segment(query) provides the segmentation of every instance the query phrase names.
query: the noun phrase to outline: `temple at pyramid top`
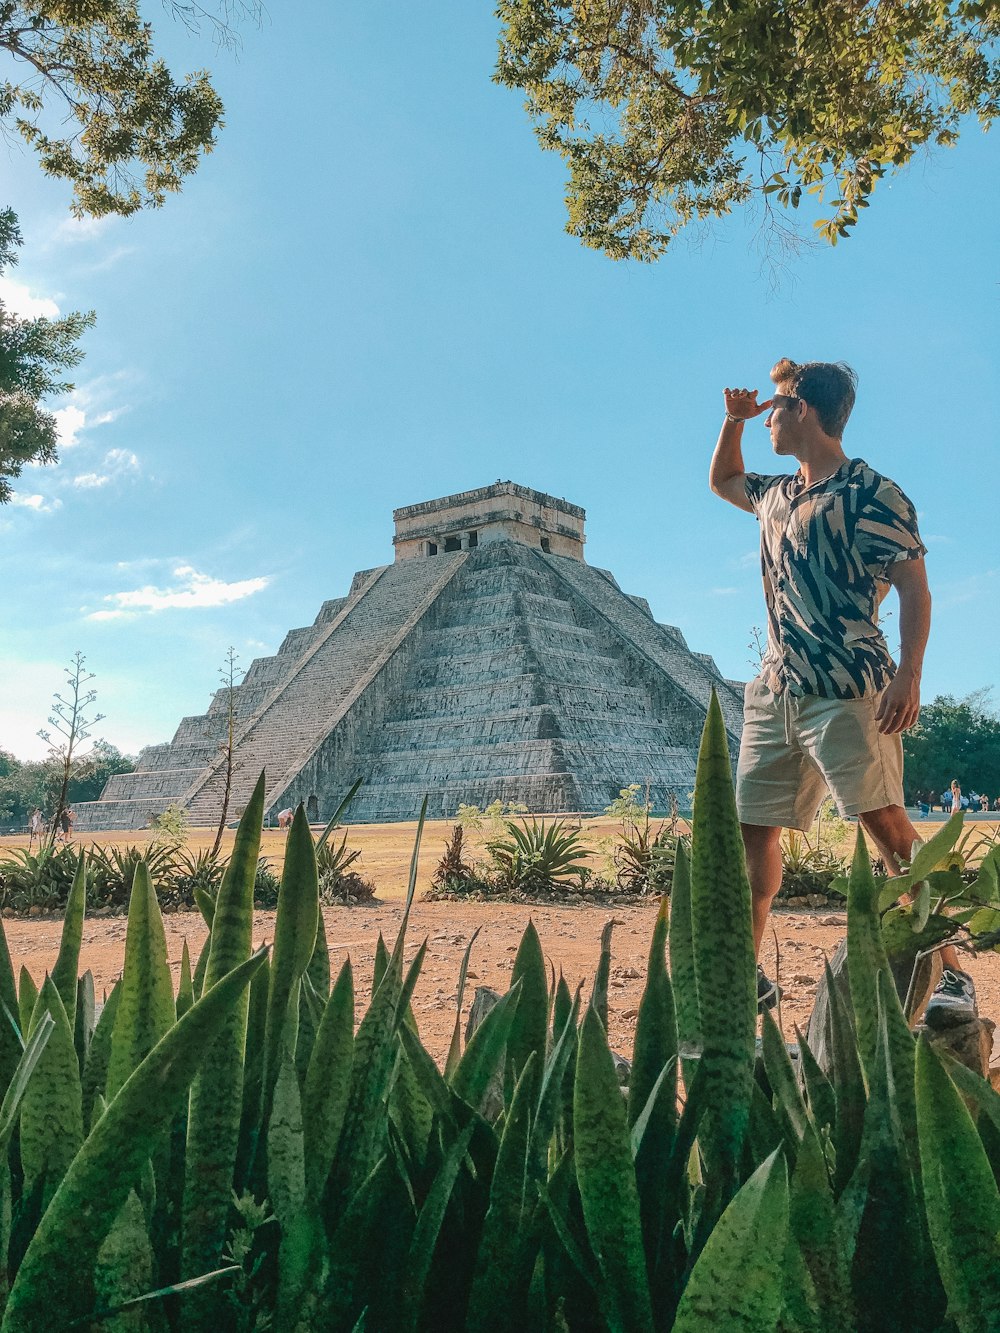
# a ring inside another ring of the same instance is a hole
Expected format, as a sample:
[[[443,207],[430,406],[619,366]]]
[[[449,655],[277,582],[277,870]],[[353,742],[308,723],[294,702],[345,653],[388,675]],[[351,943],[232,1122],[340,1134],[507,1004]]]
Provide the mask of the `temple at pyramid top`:
[[[492,485],[396,509],[393,514],[395,525],[394,547],[396,561],[471,550],[494,541],[514,540],[549,553],[583,560],[585,510],[564,500],[508,481],[497,481]]]
[[[274,655],[254,660],[240,686],[216,692],[205,714],[183,718],[170,742],[143,749],[135,772],[111,777],[100,800],[76,807],[78,829],[140,829],[173,802],[184,806],[193,825],[214,825],[223,809],[229,718],[235,718],[229,819],[239,816],[263,769],[268,813],[303,802],[311,821],[328,821],[358,776],[364,781],[346,816],[348,822],[415,819],[426,794],[430,818],[453,816],[461,803],[521,802],[533,813],[600,812],[631,782],[647,786],[656,809],[667,808],[672,793],[684,804],[693,785],[699,739],[712,691],[717,693],[734,750],[742,727],[742,686],[724,679],[710,656],[690,650],[679,627],[658,623],[644,597],[623,592],[611,573],[583,561],[585,510],[566,501],[504,480],[492,485],[395,510],[394,562],[356,572],[346,594],[324,602],[311,626],[291,629]]]

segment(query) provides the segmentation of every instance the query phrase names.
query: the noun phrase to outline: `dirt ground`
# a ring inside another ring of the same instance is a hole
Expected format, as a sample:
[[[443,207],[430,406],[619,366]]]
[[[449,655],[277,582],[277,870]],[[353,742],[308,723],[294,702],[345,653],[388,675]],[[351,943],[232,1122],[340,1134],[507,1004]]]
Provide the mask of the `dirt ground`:
[[[439,1059],[444,1059],[454,1020],[454,997],[461,957],[474,929],[482,927],[473,949],[465,1001],[465,1014],[478,984],[505,990],[521,933],[531,916],[539,932],[545,955],[573,988],[581,981],[588,996],[598,958],[601,929],[610,917],[615,917],[609,1013],[611,1045],[623,1054],[630,1054],[657,902],[609,908],[586,905],[532,906],[478,902],[421,902],[419,887],[409,926],[407,956],[411,957],[426,936],[430,944],[413,1005],[425,1045]],[[361,872],[378,885],[378,897],[368,906],[323,908],[334,972],[349,952],[353,962],[359,1018],[369,998],[375,944],[380,931],[391,946],[400,922],[415,825],[350,826],[348,846],[362,848]],[[831,956],[846,931],[846,914],[829,909],[813,911],[776,910],[772,915],[773,933],[765,939],[762,960],[771,976],[777,972],[785,992],[781,1020],[788,1040],[795,1040],[794,1026],[807,1023],[825,957]],[[84,926],[81,968],[93,971],[98,997],[115,982],[123,963],[126,919],[89,917]],[[38,982],[55,962],[61,927],[59,919],[9,919],[3,921],[15,970],[25,965]],[[176,978],[185,938],[194,959],[207,933],[198,913],[172,913],[165,917],[169,959]],[[976,981],[982,1016],[1000,1021],[1000,957],[993,954],[968,959],[967,967]],[[436,823],[427,827],[421,851],[418,885],[426,886],[451,826]],[[284,834],[265,829],[261,851],[278,868],[283,856]],[[256,913],[254,944],[273,940],[274,912]],[[612,821],[586,822],[588,839],[613,832]],[[141,834],[97,835],[101,842],[143,841]],[[188,846],[209,845],[212,835],[195,831]],[[23,840],[1,839],[10,846]]]

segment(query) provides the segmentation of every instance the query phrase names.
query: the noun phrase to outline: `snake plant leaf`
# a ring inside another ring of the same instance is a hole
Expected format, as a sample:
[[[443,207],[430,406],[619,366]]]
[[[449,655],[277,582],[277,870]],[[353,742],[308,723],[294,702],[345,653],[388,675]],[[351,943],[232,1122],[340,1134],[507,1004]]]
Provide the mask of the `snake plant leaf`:
[[[426,941],[408,972],[406,980],[402,980],[402,927],[396,946],[355,1036],[353,1068],[338,1148],[333,1168],[336,1194],[342,1199],[350,1197],[371,1173],[383,1152],[385,1120],[378,1110],[391,1088],[391,1076],[397,1053],[396,1032],[408,1009],[410,995],[426,948]]]
[[[285,1030],[289,999],[310,962],[316,944],[319,913],[318,879],[314,846],[304,807],[301,802],[295,812],[286,843],[285,856],[276,916],[274,939],[269,971],[269,990],[266,1016],[263,1068],[262,1120],[266,1119],[277,1075],[282,1035]]]
[[[853,1299],[860,1333],[891,1330],[908,1333],[937,1331],[944,1319],[944,1298],[922,1216],[919,1187],[912,1168],[892,1059],[887,1008],[877,990],[876,1029],[877,1043],[864,1125],[864,1134],[855,1175],[838,1202],[839,1226],[843,1253],[850,1264]]]
[[[445,1065],[445,1076],[451,1076],[461,1057],[461,1021],[465,987],[472,950],[478,935],[482,928],[481,924],[473,932],[466,947],[461,964],[456,992],[456,1013],[454,1026]]]
[[[191,1085],[183,1199],[181,1277],[191,1277],[219,1266],[232,1194],[242,1112],[243,1074],[248,1007],[248,994],[243,989],[228,1011]],[[264,776],[262,772],[238,826],[233,853],[225,871],[217,899],[204,984],[207,993],[250,956],[253,918],[253,887],[257,865],[265,799]],[[205,1299],[196,1294],[191,1301]]]
[[[82,1093],[84,1125],[91,1126],[93,1118],[93,1110],[97,1097],[104,1097],[107,1081],[107,1073],[110,1057],[113,1032],[122,990],[122,980],[118,979],[108,995],[96,1024],[82,1075]]]
[[[213,986],[182,1020],[175,1024],[137,1069],[97,1121],[82,1148],[74,1158],[32,1238],[11,1289],[0,1330],[4,1333],[50,1333],[52,1310],[58,1310],[66,1325],[89,1314],[94,1301],[90,1278],[100,1245],[177,1107],[217,1033],[265,955],[262,950]]]
[[[74,1042],[81,1073],[85,1066],[96,1022],[96,999],[93,973],[89,969],[78,978],[74,1028]]]
[[[210,933],[211,932],[216,906],[216,896],[196,884],[193,891],[194,901]]]
[[[38,989],[29,971],[23,964],[19,971],[18,992],[18,1018],[22,1035],[27,1034],[31,1019],[34,1012],[38,997]]]
[[[855,1029],[847,998],[836,982],[829,962],[824,965],[829,1002],[828,1014],[830,1029],[829,1049],[831,1057],[830,1076],[836,1099],[836,1120],[834,1138],[836,1158],[835,1193],[839,1198],[855,1170],[862,1140],[867,1093]]]
[[[331,987],[331,972],[329,948],[323,914],[319,911],[317,917],[317,928],[315,944],[306,973],[313,988],[325,1003],[329,996]]]
[[[468,1043],[460,1061],[451,1078],[451,1085],[454,1092],[471,1107],[478,1110],[481,1106],[495,1072],[503,1059],[520,999],[523,982],[519,981],[514,984],[487,1015]]]
[[[176,1002],[176,1018],[181,1018],[192,1006],[195,1000],[190,958],[187,940],[186,937],[182,943],[178,988]]]
[[[675,1005],[679,1048],[682,1056],[701,1052],[701,1023],[695,969],[691,911],[691,885],[689,856],[683,840],[678,840],[671,894],[668,942],[670,972]],[[688,1071],[685,1067],[685,1079],[689,1079]],[[695,1072],[691,1066],[690,1078]]]
[[[515,1083],[533,1051],[538,1053],[539,1061],[545,1060],[548,1024],[548,989],[544,957],[539,937],[533,921],[529,919],[519,944],[511,974],[511,987],[520,982],[520,999],[517,1005],[507,1045],[507,1057]]]
[[[19,1016],[17,993],[6,933],[0,919],[0,1089],[6,1089],[20,1058],[23,1046]]]
[[[537,1186],[544,1180],[548,1156],[553,1136],[564,1109],[565,1085],[577,1047],[577,1022],[580,1004],[580,990],[578,990],[545,1063],[533,1118],[528,1153],[527,1170]]]
[[[926,1213],[934,1252],[948,1299],[948,1313],[962,1333],[987,1333],[1000,1327],[1000,1195],[978,1133],[962,1098],[925,1036],[916,1045],[916,1100]]]
[[[410,1052],[412,1047],[420,1045],[414,1026],[404,1021],[397,1030],[397,1041],[401,1047],[400,1056],[397,1060],[389,1100],[389,1116],[392,1127],[398,1136],[395,1146],[406,1155],[407,1165],[405,1174],[409,1180],[421,1172],[437,1150],[437,1144],[430,1143],[435,1115],[435,1107],[425,1093],[422,1081],[415,1068]],[[404,1033],[414,1039],[407,1043]]]
[[[640,1113],[647,1103],[654,1084],[660,1079],[664,1067],[677,1059],[678,1039],[673,991],[666,964],[669,912],[669,901],[664,895],[656,918],[648,958],[646,983],[638,1011],[628,1098],[628,1117],[630,1126],[634,1125]],[[676,1086],[667,1092],[662,1114],[666,1117],[656,1130],[666,1144],[672,1136],[676,1120]]]
[[[975,1115],[976,1124],[996,1181],[1000,1186],[1000,1095],[989,1082],[974,1071],[955,1060],[950,1060],[946,1067],[951,1078]]]
[[[809,1115],[814,1126],[820,1134],[825,1128],[832,1135],[835,1129],[837,1109],[836,1094],[828,1076],[820,1066],[806,1037],[796,1025],[794,1029],[796,1035]]]
[[[339,1141],[351,1085],[354,1056],[354,997],[352,968],[349,957],[343,965],[325,1008],[313,1048],[303,1090],[303,1107],[307,1190],[312,1201],[318,1202],[324,1191]]]
[[[128,1303],[149,1290],[153,1280],[154,1258],[145,1211],[136,1192],[132,1189],[97,1252],[93,1277],[94,1294],[97,1307],[112,1309]],[[141,1326],[135,1314],[120,1313],[102,1320],[102,1333],[127,1333]],[[145,1322],[147,1328],[164,1328],[159,1319],[156,1324]]]
[[[771,1088],[778,1116],[791,1152],[795,1153],[806,1127],[808,1117],[798,1081],[784,1039],[770,1011],[765,1009],[762,1016],[762,1048],[765,1071]]]
[[[847,961],[851,997],[861,1060],[869,1085],[872,1081],[878,1043],[876,978],[879,971],[889,972],[889,965],[882,939],[877,900],[877,889],[863,832],[859,825],[848,886],[848,904]]]
[[[52,979],[63,1001],[70,1027],[75,1030],[75,1012],[78,970],[86,903],[87,869],[85,851],[81,849],[73,879],[68,895],[58,956],[52,972]]]
[[[205,983],[205,978],[211,953],[212,938],[210,930],[200,950],[198,959],[195,966],[192,985],[195,999],[199,999],[203,992]]]
[[[678,1307],[672,1333],[716,1333],[724,1328],[727,1333],[772,1333],[777,1328],[782,1306],[783,1265],[775,1260],[784,1254],[788,1235],[789,1211],[787,1173],[780,1152],[776,1150],[762,1163],[733,1198],[713,1230],[692,1271]],[[761,1262],[764,1255],[772,1256],[772,1262]]]
[[[749,1120],[754,1061],[757,1012],[757,982],[751,918],[751,900],[740,827],[736,809],[726,732],[719,702],[713,691],[700,746],[695,786],[691,871],[692,932],[702,1041],[701,1061],[709,1081],[708,1105],[703,1130],[703,1150],[723,1203],[736,1183],[743,1142]]]
[[[41,1184],[43,1204],[47,1204],[83,1142],[82,1098],[79,1065],[71,1029],[61,997],[51,977],[47,977],[42,986],[28,1030],[29,1039],[46,1011],[55,1024],[22,1098],[20,1125],[20,1146],[26,1193]]]
[[[135,869],[130,900],[121,991],[112,1035],[105,1096],[109,1102],[175,1021],[176,1011],[162,916],[145,861],[140,861]]]
[[[42,1013],[31,1034],[9,1081],[0,1106],[0,1159],[6,1160],[6,1152],[18,1122],[22,1100],[30,1079],[56,1023],[48,1011]]]
[[[523,1325],[532,1256],[526,1245],[529,1233],[526,1212],[535,1199],[535,1189],[530,1190],[527,1176],[528,1150],[532,1116],[539,1088],[539,1057],[532,1051],[519,1078],[505,1123],[490,1187],[489,1202],[475,1262],[475,1270],[466,1318],[467,1326],[485,1333],[498,1333],[502,1330]]]
[[[850,1275],[839,1243],[833,1194],[820,1138],[813,1124],[807,1120],[799,1145],[789,1191],[789,1213],[790,1229],[809,1271],[815,1291],[818,1326],[825,1333],[838,1333],[856,1326],[850,1291]]]
[[[611,942],[615,921],[610,918],[601,930],[599,959],[594,982],[591,1004],[607,1031],[608,1025],[608,995],[612,955],[611,950]]]
[[[281,1044],[281,1056],[273,1093],[267,1133],[267,1193],[282,1231],[278,1252],[278,1289],[276,1311],[276,1327],[293,1329],[309,1283],[310,1272],[314,1265],[321,1223],[318,1211],[306,1208],[306,1169],[303,1106],[299,1082],[287,1033]]]
[[[641,1333],[654,1327],[641,1228],[639,1201],[627,1117],[603,1023],[592,1007],[588,1006],[580,1028],[574,1092],[574,1135],[576,1170],[587,1233],[601,1272],[602,1311],[610,1328],[624,1333]]]

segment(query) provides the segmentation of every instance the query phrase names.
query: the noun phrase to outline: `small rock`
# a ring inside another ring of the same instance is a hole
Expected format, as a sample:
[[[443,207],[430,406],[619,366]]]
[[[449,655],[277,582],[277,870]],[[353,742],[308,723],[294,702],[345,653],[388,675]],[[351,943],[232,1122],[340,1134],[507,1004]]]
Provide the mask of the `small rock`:
[[[808,899],[803,896],[793,896],[785,899],[785,903],[788,907],[797,908],[808,906]]]
[[[847,923],[847,916],[842,914],[832,915],[832,914],[818,918],[818,924],[829,926],[845,926]]]
[[[826,895],[813,893],[806,896],[808,905],[813,908],[818,908],[828,906],[828,900]]]
[[[625,982],[614,978],[609,981],[609,988],[623,989],[625,986]]]
[[[793,974],[790,979],[792,984],[810,987],[814,987],[818,984],[815,978],[807,974]]]
[[[35,904],[29,907],[27,916],[35,918],[41,916],[42,912],[42,908],[39,905]]]
[[[624,1021],[634,1021],[638,1015],[638,1010],[634,1008],[624,1010],[619,1017]]]

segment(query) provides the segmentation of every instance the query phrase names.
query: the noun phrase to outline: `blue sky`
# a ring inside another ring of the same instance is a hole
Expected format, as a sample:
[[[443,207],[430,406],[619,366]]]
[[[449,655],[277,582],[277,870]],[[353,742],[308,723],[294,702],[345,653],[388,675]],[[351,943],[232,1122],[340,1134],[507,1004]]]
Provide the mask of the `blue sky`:
[[[182,715],[204,712],[230,643],[245,667],[348,588],[353,571],[391,561],[392,508],[508,478],[586,507],[589,562],[606,568],[731,676],[747,677],[751,628],[763,623],[754,520],[711,496],[705,480],[727,384],[765,386],[775,359],[848,359],[861,381],[844,448],[896,479],[915,501],[927,545],[935,611],[923,693],[965,693],[994,683],[1000,643],[1000,558],[994,545],[998,418],[995,379],[1000,293],[996,268],[1000,180],[998,139],[971,126],[957,149],[930,153],[880,188],[851,241],[790,258],[775,276],[761,257],[756,219],[742,214],[685,239],[659,265],[614,264],[564,234],[563,164],[538,149],[518,97],[491,84],[497,27],[488,4],[333,6],[309,1],[244,30],[239,59],[183,32],[157,5],[148,10],[173,71],[210,66],[227,108],[219,145],[184,191],[158,212],[95,223],[70,219],[68,186],[45,180],[31,157],[3,144],[4,198],[19,213],[26,243],[3,297],[21,310],[96,309],[74,395],[60,405],[64,447],[58,467],[25,470],[15,504],[1,510],[0,746],[28,758],[45,749],[35,738],[71,653],[80,648],[98,679],[99,733],[128,751],[169,738]],[[745,438],[748,467],[772,470],[763,417]]]

